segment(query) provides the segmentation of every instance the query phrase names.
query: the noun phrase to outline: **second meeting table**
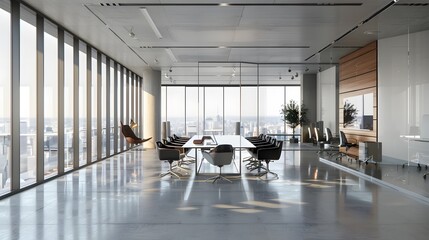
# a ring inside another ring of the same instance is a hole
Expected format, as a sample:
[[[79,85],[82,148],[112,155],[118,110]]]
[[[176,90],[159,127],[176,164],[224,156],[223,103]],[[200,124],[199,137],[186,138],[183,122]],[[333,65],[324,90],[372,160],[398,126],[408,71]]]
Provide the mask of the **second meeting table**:
[[[251,148],[255,148],[255,146],[245,138],[239,135],[195,135],[183,145],[183,148],[191,148],[195,150],[195,174],[198,175],[198,164],[197,149],[206,149],[213,148],[221,144],[230,144],[235,149]],[[203,144],[194,144],[194,140],[202,139],[204,136],[209,136],[213,139],[204,140]],[[238,174],[241,175],[241,152],[240,150],[239,161],[239,170]]]

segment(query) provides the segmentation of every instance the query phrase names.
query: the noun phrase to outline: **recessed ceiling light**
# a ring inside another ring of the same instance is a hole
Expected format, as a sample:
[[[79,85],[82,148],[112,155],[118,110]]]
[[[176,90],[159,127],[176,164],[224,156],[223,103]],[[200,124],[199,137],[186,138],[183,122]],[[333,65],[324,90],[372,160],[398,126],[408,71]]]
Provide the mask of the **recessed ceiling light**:
[[[365,33],[363,34],[368,35],[376,35],[380,33],[380,31],[374,30],[368,30],[363,32]]]

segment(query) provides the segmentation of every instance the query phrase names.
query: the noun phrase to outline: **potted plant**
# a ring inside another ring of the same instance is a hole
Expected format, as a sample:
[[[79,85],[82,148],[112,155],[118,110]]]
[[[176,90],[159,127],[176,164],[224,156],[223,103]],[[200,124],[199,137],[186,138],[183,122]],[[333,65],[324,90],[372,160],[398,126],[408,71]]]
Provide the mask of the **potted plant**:
[[[290,100],[289,104],[283,105],[281,111],[282,119],[291,129],[292,127],[292,138],[290,139],[290,143],[298,143],[298,138],[295,138],[295,128],[300,125],[302,125],[301,126],[307,122],[306,113],[307,109],[303,105],[299,106],[294,100]]]
[[[346,101],[344,105],[344,111],[343,126],[344,128],[352,126],[356,121],[357,119],[358,110],[357,109],[353,104],[347,101]]]

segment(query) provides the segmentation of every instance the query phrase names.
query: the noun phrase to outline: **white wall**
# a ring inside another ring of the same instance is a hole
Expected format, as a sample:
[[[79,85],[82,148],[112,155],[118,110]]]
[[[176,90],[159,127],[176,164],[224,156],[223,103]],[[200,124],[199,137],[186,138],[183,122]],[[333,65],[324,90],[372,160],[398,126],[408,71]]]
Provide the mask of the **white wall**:
[[[324,127],[330,128],[333,134],[337,134],[338,123],[337,120],[338,107],[336,104],[337,93],[336,84],[336,68],[335,66],[328,69],[318,73],[317,78],[317,121],[324,121]]]
[[[415,129],[420,129],[421,125],[420,120],[423,114],[429,114],[429,31],[421,32],[379,40],[378,45],[378,115],[379,140],[383,145],[383,155],[392,158],[406,160],[415,159],[417,153],[429,155],[429,143],[409,142],[399,136],[406,135],[415,134]]]

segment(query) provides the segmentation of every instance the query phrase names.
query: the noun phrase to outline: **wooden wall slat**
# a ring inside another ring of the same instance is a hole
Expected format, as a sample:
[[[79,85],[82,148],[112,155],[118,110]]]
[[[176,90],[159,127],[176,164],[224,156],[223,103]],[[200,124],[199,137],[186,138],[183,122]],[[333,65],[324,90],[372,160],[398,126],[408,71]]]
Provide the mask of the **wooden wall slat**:
[[[347,55],[340,58],[339,63],[342,64],[346,62],[356,58],[366,53],[377,49],[377,42],[375,41]]]
[[[359,57],[344,63],[345,64],[340,64],[339,69],[339,77],[340,81],[366,73],[370,72],[371,71],[375,71],[377,68],[377,54],[376,50],[374,50],[359,56]]]
[[[372,71],[368,73],[367,73],[354,77],[348,79],[341,82],[339,90],[340,93],[343,93],[353,91],[360,88],[361,89],[376,87],[376,80],[377,78],[376,71]]]

